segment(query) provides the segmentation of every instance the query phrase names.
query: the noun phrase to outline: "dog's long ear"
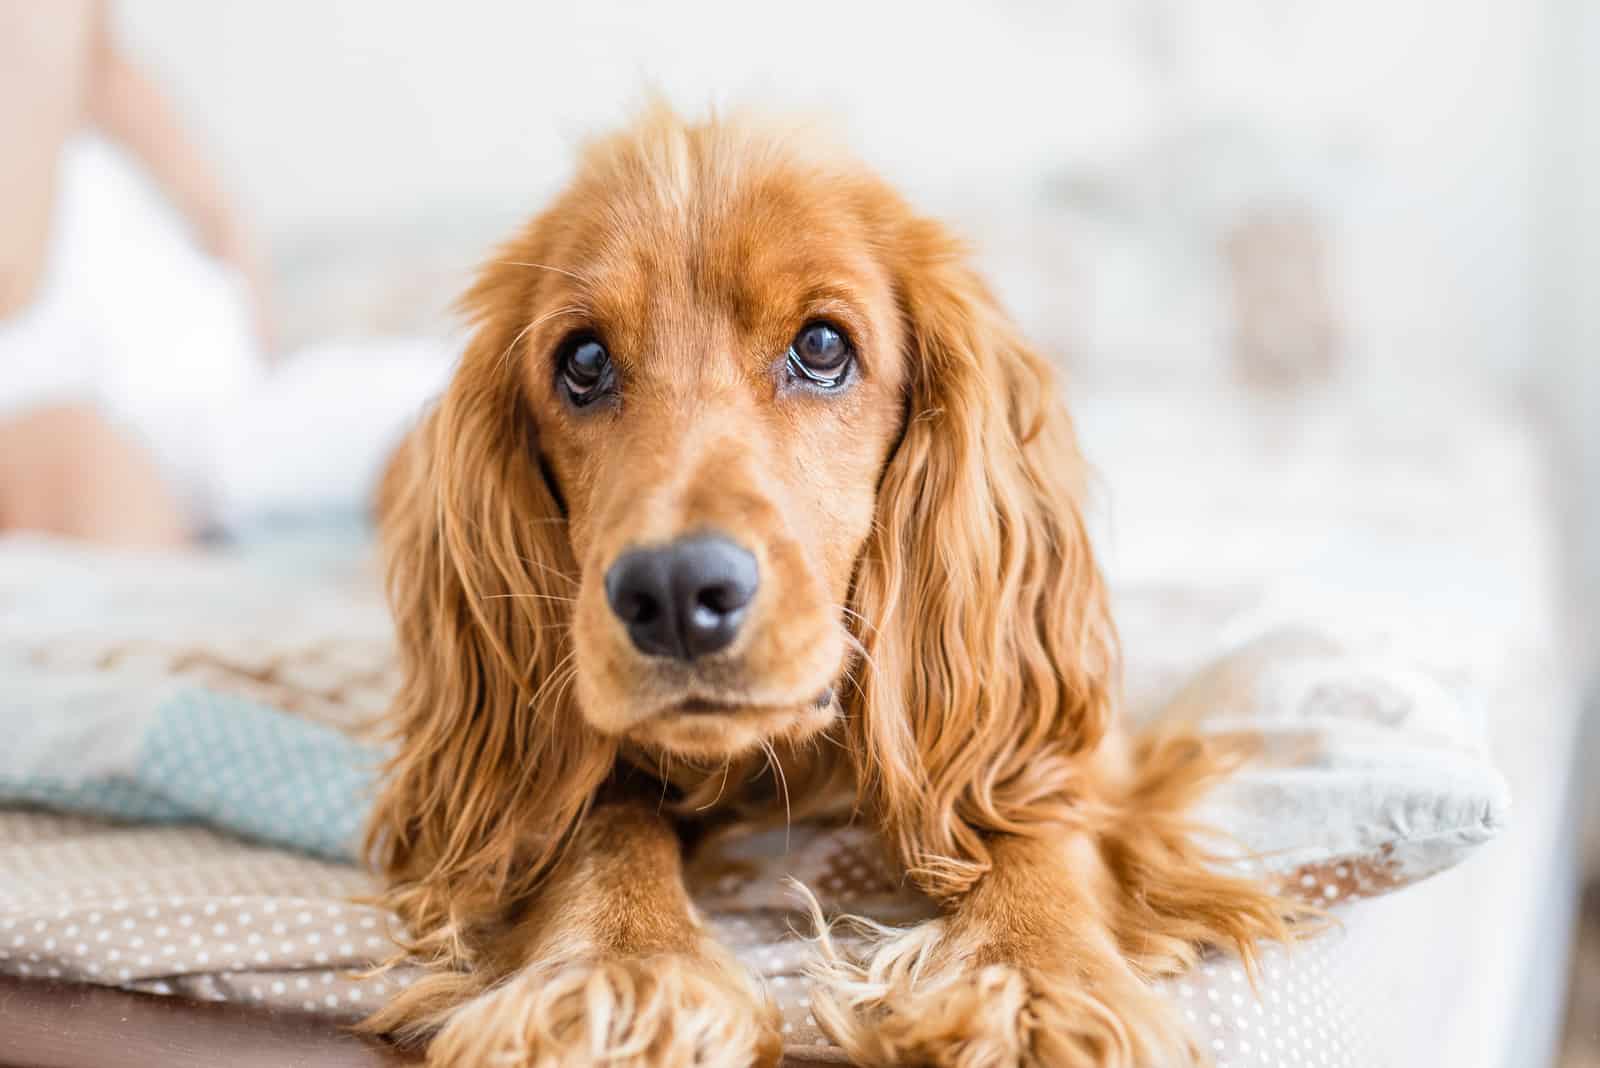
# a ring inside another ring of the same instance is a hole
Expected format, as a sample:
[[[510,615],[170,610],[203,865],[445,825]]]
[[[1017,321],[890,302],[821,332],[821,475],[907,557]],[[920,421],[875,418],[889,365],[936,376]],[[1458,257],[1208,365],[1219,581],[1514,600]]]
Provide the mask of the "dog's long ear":
[[[400,912],[417,950],[461,963],[474,925],[493,921],[492,910],[514,904],[545,872],[612,763],[611,746],[587,726],[571,701],[569,621],[577,578],[563,518],[541,469],[523,394],[524,364],[515,350],[533,308],[532,275],[496,261],[485,269],[463,303],[476,325],[461,365],[439,404],[402,447],[379,493],[381,535],[404,680],[390,715],[400,743],[369,825],[368,852],[389,883],[386,902]],[[526,260],[526,255],[507,254],[495,260]]]
[[[882,480],[875,529],[858,566],[854,594],[865,655],[850,717],[866,793],[909,872],[924,889],[940,897],[961,893],[988,869],[987,833],[1025,831],[1062,809],[1092,771],[1081,755],[1097,746],[1108,729],[1117,672],[1117,643],[1081,513],[1086,473],[1066,411],[1056,395],[1049,364],[1030,350],[969,264],[963,247],[932,221],[914,220],[904,227],[897,269],[910,366],[907,426]]]

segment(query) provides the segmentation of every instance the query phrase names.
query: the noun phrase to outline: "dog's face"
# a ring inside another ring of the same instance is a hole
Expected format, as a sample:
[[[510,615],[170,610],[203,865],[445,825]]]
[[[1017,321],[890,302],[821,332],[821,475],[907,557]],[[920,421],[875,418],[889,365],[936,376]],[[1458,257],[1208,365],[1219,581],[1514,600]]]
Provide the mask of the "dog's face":
[[[861,809],[873,813],[919,885],[941,897],[962,891],[986,869],[985,827],[1008,831],[1045,816],[1110,729],[1117,643],[1080,510],[1084,468],[1047,362],[1025,342],[946,227],[914,210],[864,167],[805,138],[741,120],[691,123],[661,109],[584,149],[573,184],[486,264],[464,301],[475,328],[450,386],[392,463],[378,502],[403,678],[391,717],[403,741],[372,823],[373,846],[391,877],[425,880],[406,912],[416,929],[453,931],[462,898],[513,898],[538,884],[623,756],[684,756],[709,777],[757,748],[833,786],[853,775]],[[838,719],[831,745],[788,754],[771,743],[806,739]]]
[[[521,315],[529,326],[507,358],[522,360],[524,392],[545,477],[564,509],[577,574],[572,622],[575,694],[585,719],[600,731],[684,756],[725,758],[771,739],[803,737],[823,728],[837,712],[834,689],[848,657],[847,603],[853,567],[873,522],[876,488],[904,418],[905,343],[892,272],[874,238],[872,189],[863,183],[789,164],[762,166],[716,154],[715,145],[692,142],[679,167],[585,173],[506,255],[538,276]]]

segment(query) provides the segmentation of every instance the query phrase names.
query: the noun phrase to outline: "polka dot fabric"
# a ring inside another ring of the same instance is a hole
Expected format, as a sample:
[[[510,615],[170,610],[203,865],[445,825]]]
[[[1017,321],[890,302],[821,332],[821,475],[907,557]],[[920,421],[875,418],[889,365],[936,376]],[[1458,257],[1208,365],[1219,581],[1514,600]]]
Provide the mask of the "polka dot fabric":
[[[1200,1046],[1219,1068],[1369,1068],[1376,1063],[1362,1049],[1360,1018],[1344,984],[1353,972],[1342,966],[1346,943],[1342,931],[1336,929],[1290,950],[1266,948],[1258,984],[1252,985],[1243,968],[1231,961],[1210,961],[1190,974],[1164,984],[1163,991],[1176,1005]]]
[[[251,846],[196,828],[128,828],[72,816],[0,811],[0,970],[21,976],[97,983],[212,1000],[251,1001],[305,1010],[310,983],[320,986],[314,1011],[352,1017],[376,1007],[395,984],[410,980],[404,971],[364,985],[345,973],[367,967],[391,951],[387,914],[352,901],[372,888],[366,877],[352,868]],[[274,974],[285,982],[281,990],[272,987]]]
[[[149,784],[186,819],[223,827],[250,837],[331,858],[347,858],[360,837],[371,785],[375,780],[379,755],[336,729],[285,715],[273,708],[208,690],[194,689],[179,692],[162,707],[140,755],[139,781]]]
[[[257,846],[198,828],[118,826],[64,814],[0,811],[0,971],[17,975],[106,984],[158,994],[261,1005],[349,1022],[361,1018],[420,973],[408,967],[373,975],[367,970],[392,952],[389,915],[354,901],[374,889],[366,876],[351,867]],[[901,924],[928,914],[927,903],[900,896],[870,837],[861,832],[798,828],[732,840],[690,873],[697,900],[717,935],[762,980],[782,1011],[784,1043],[791,1055],[810,1060],[840,1060],[811,1015],[810,944],[799,934],[809,928],[783,878],[790,875],[814,888],[827,911],[866,913]],[[1268,950],[1258,991],[1235,963],[1216,959],[1162,989],[1221,1068],[1303,1065],[1321,1068],[1370,1068],[1355,1043],[1359,1028],[1338,986],[1343,938],[1338,929],[1287,952]],[[1337,882],[1317,882],[1303,895],[1336,902],[1343,892]]]

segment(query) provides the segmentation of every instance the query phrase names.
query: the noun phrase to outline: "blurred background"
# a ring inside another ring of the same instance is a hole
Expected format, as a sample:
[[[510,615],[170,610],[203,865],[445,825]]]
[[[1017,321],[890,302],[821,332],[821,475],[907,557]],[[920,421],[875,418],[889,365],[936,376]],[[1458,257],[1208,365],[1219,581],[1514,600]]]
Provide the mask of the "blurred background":
[[[1481,967],[1530,969],[1504,980],[1498,1045],[1526,1051],[1499,1063],[1540,1064],[1565,1024],[1564,1066],[1600,1065],[1600,896],[1578,925],[1575,888],[1600,862],[1584,780],[1600,746],[1581,742],[1595,648],[1593,602],[1600,589],[1600,58],[1600,6],[1589,0],[1138,0],[997,0],[899,5],[823,0],[788,8],[694,0],[665,5],[628,2],[397,4],[380,0],[279,0],[275,3],[113,4],[109,33],[166,94],[249,234],[270,388],[282,392],[272,425],[227,446],[251,472],[226,491],[219,523],[237,536],[321,511],[361,512],[370,467],[320,486],[304,470],[360,429],[362,404],[408,412],[447,365],[457,331],[449,307],[478,258],[557,188],[583,135],[622,121],[653,87],[687,111],[741,104],[814,113],[929,210],[948,216],[977,247],[1007,304],[1065,369],[1089,455],[1100,464],[1128,569],[1157,556],[1222,575],[1229,559],[1328,555],[1318,522],[1360,526],[1353,554],[1379,533],[1467,547],[1430,579],[1445,598],[1470,587],[1512,626],[1546,628],[1568,688],[1549,708],[1517,707],[1493,728],[1522,754],[1517,804],[1540,844],[1520,856],[1530,935]],[[1272,533],[1152,551],[1130,517],[1194,513]],[[1128,479],[1130,504],[1118,499],[1124,470],[1160,467],[1181,454],[1221,472],[1200,490],[1186,477]],[[379,397],[396,361],[410,369],[389,400]],[[1273,477],[1229,477],[1232,463]]]
[[[466,268],[557,185],[582,135],[622,119],[652,86],[690,110],[714,101],[797,108],[845,130],[853,146],[931,209],[953,215],[989,258],[1011,305],[1079,375],[1236,376],[1279,384],[1322,377],[1379,382],[1487,376],[1506,397],[1544,406],[1576,466],[1600,457],[1600,420],[1589,418],[1600,389],[1600,306],[1587,282],[1600,274],[1600,214],[1591,192],[1600,167],[1598,15],[1584,0],[1358,0],[1333,6],[1300,0],[936,3],[908,19],[896,7],[825,0],[782,18],[753,4],[460,4],[447,18],[425,5],[290,0],[273,6],[116,4],[119,37],[160,76],[270,253],[275,334],[283,350],[336,333],[440,327]],[[1273,261],[1298,264],[1286,279]]]

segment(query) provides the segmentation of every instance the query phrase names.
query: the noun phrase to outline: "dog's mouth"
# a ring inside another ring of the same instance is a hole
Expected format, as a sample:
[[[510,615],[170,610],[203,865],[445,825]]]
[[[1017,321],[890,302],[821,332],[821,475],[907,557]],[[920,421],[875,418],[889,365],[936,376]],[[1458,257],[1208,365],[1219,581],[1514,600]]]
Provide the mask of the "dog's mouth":
[[[693,758],[726,758],[757,749],[765,743],[781,740],[802,741],[827,728],[837,713],[834,687],[828,687],[810,700],[787,704],[755,704],[720,698],[694,696],[674,702],[627,733],[636,741],[644,745]]]
[[[661,715],[670,716],[723,716],[760,715],[774,712],[789,711],[805,705],[754,705],[742,702],[700,697],[691,697],[668,706]],[[834,687],[826,688],[810,702],[810,708],[825,709],[831,706],[834,698]]]

